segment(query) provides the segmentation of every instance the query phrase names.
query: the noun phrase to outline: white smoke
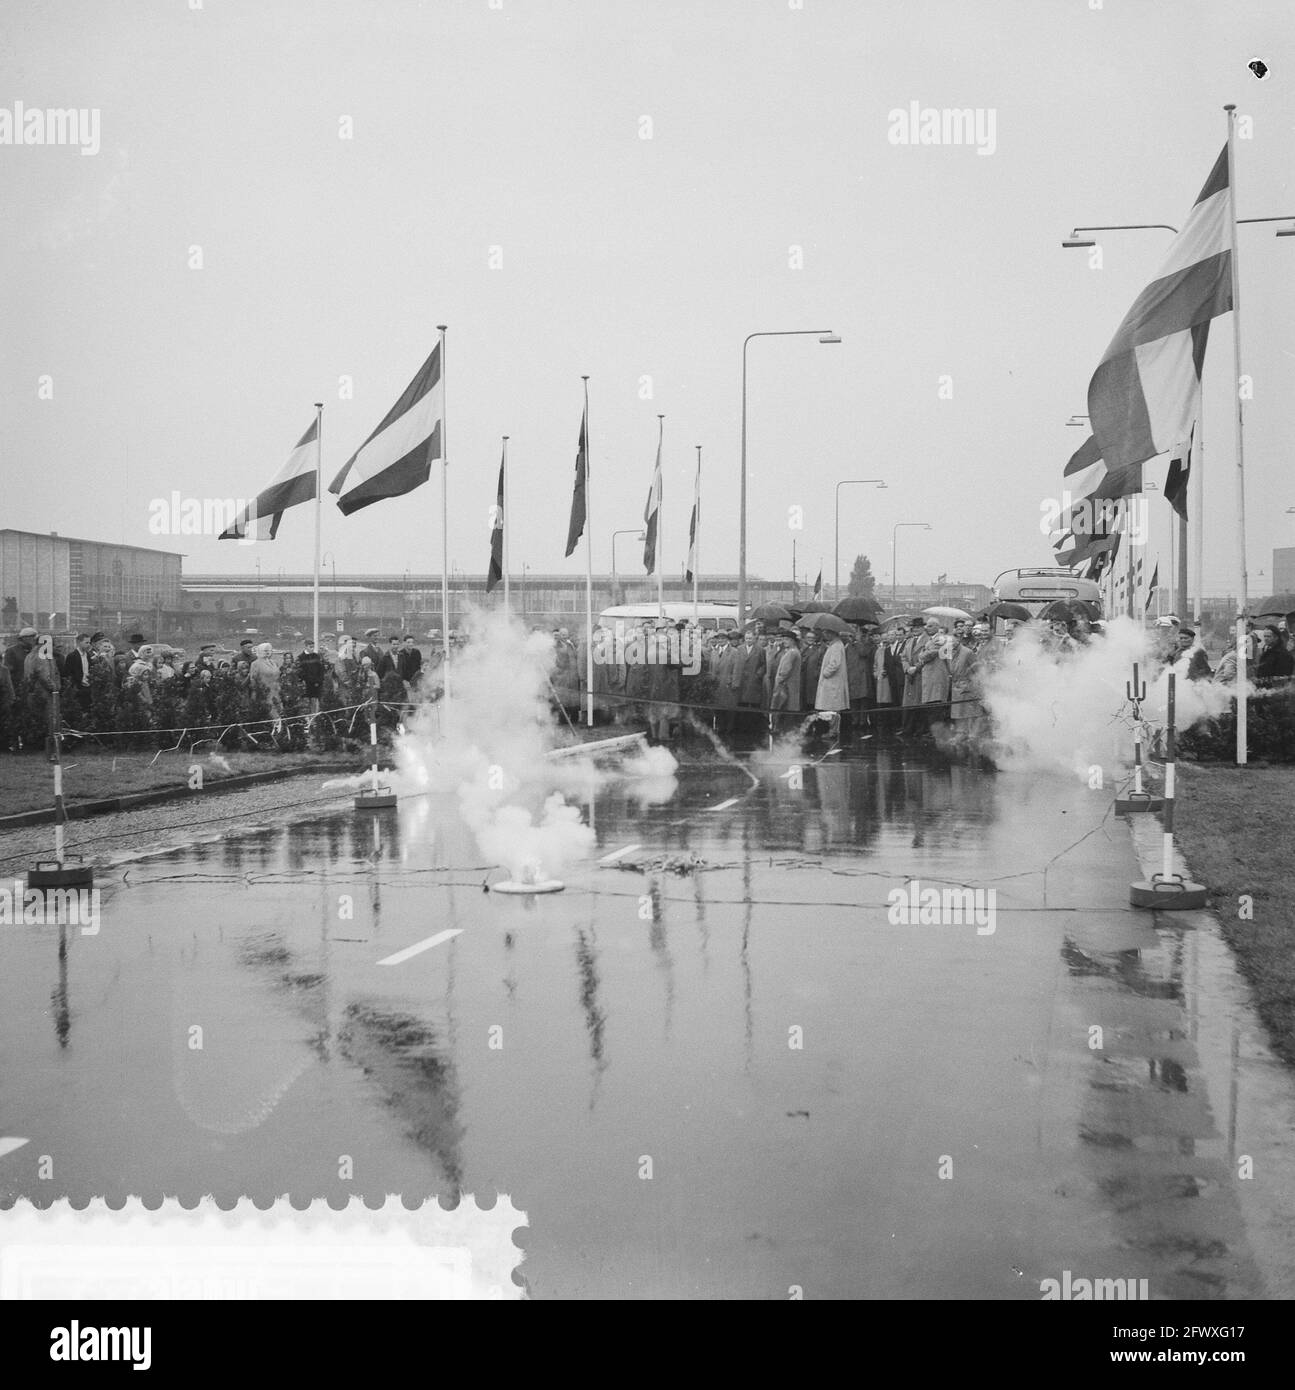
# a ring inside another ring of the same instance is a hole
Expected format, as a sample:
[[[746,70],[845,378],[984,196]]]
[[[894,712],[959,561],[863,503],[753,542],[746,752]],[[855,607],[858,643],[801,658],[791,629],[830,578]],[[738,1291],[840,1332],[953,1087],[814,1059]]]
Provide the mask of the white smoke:
[[[1152,728],[1165,724],[1169,669],[1155,660],[1153,635],[1133,620],[1121,615],[1108,622],[1105,633],[1061,658],[1041,645],[1042,626],[1034,623],[1020,628],[996,661],[982,652],[981,680],[985,706],[992,716],[994,732],[993,758],[1003,768],[1085,774],[1092,765],[1121,768],[1131,763],[1134,719],[1127,696],[1135,660],[1139,667],[1139,684],[1147,688],[1141,716]],[[1187,681],[1185,656],[1173,668],[1177,674],[1175,726],[1179,732],[1228,708],[1233,689],[1207,681]]]
[[[468,619],[469,642],[451,654],[448,698],[419,708],[395,747],[396,764],[403,786],[452,800],[486,858],[504,866],[515,881],[550,877],[592,851],[595,834],[555,786],[571,784],[571,773],[544,758],[555,741],[548,694],[555,653],[550,634],[530,633],[504,613],[476,613]]]

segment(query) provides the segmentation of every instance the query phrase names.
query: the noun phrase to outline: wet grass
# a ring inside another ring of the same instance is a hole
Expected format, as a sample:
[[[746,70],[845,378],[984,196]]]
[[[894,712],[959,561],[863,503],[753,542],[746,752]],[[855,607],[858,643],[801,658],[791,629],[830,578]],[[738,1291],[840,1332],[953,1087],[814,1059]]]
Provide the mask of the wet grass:
[[[1180,763],[1178,796],[1175,805],[1175,835],[1195,879],[1206,886],[1226,938],[1254,992],[1257,1008],[1275,1051],[1288,1065],[1295,1066],[1295,839],[1291,834],[1292,806],[1295,801],[1295,766],[1206,767]]]
[[[310,753],[257,753],[222,752],[221,757],[227,768],[207,758],[206,753],[145,751],[115,754],[104,750],[86,747],[65,750],[63,765],[64,798],[70,804],[187,786],[192,765],[201,766],[204,785],[210,785],[240,774],[274,771],[288,773],[336,766],[345,755],[321,755]],[[53,804],[52,767],[42,754],[27,752],[17,755],[0,753],[0,816],[48,808]]]

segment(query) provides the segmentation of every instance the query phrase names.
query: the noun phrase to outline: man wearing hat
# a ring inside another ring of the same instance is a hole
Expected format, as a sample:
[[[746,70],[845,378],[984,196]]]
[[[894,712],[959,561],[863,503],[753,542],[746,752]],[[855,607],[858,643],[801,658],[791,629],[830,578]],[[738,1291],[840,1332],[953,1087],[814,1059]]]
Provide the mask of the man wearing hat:
[[[3,658],[4,665],[8,669],[16,700],[21,700],[24,690],[24,673],[27,657],[36,643],[37,635],[35,628],[28,626],[21,629],[15,642],[5,650]]]
[[[1177,647],[1175,669],[1186,659],[1185,677],[1189,680],[1195,681],[1212,679],[1213,673],[1204,650],[1196,644],[1196,632],[1188,627],[1180,627],[1177,632]]]
[[[375,671],[381,658],[382,653],[377,645],[377,640],[380,634],[378,628],[371,628],[364,631],[365,645],[356,652],[357,663],[361,662],[364,657],[368,656]]]
[[[795,728],[802,710],[801,667],[802,659],[799,634],[791,623],[784,620],[779,624],[778,650],[770,652],[771,662],[776,655],[770,702],[779,733],[786,733]]]
[[[764,708],[764,681],[766,666],[766,658],[763,646],[759,642],[755,624],[748,624],[743,635],[740,651],[741,667],[738,694],[738,708],[747,712],[741,716],[744,732],[754,737],[763,733],[765,721],[762,715]]]
[[[719,708],[716,719],[716,731],[722,735],[731,735],[734,730],[742,670],[741,633],[736,629],[731,629],[725,634],[726,644],[719,654],[715,666],[717,685],[715,701]]]

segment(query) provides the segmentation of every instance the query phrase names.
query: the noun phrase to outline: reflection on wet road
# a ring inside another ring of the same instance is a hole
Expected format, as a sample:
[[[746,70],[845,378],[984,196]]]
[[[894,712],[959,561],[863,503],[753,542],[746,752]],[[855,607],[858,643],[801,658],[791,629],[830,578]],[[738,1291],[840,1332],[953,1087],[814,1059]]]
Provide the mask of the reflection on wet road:
[[[1213,1075],[1197,1049],[1198,932],[1127,908],[1135,864],[1126,829],[1106,816],[1110,797],[1074,784],[877,751],[866,759],[805,767],[799,780],[785,764],[681,768],[677,783],[618,784],[583,801],[599,845],[552,897],[510,898],[484,890],[494,871],[451,815],[420,797],[385,818],[342,812],[134,861],[104,875],[103,930],[6,927],[0,994],[0,1116],[32,1143],[0,1160],[0,1196],[327,1197],[507,1192],[530,1220],[523,1271],[535,1297],[784,1297],[797,1285],[809,1296],[1038,1298],[1043,1278],[1148,1278],[1153,1298],[1268,1296],[1234,1181],[1244,1136],[1234,1069]],[[994,925],[891,925],[887,894],[911,881],[995,890]]]

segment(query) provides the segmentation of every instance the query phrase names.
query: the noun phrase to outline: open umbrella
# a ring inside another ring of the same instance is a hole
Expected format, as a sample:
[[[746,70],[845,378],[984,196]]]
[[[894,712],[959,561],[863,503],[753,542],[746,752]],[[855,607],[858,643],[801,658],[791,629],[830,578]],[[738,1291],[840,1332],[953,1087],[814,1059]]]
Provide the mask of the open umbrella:
[[[753,619],[765,622],[775,623],[792,619],[792,610],[781,604],[771,602],[762,605],[753,610],[750,616]]]
[[[998,601],[990,606],[986,611],[986,616],[990,619],[1012,619],[1020,621],[1028,621],[1032,616],[1030,610],[1020,604],[1009,601]]]
[[[883,609],[876,599],[866,596],[847,596],[839,601],[831,611],[837,616],[849,622],[877,621]]]
[[[801,610],[803,614],[814,613],[832,613],[833,605],[821,600],[811,600],[801,604]]]
[[[839,635],[853,636],[854,632],[848,623],[830,612],[814,612],[801,617],[797,625],[806,628],[829,631]]]
[[[1253,605],[1251,611],[1256,616],[1284,616],[1290,612],[1295,612],[1295,593],[1282,593],[1260,601]]]
[[[1046,621],[1060,621],[1069,622],[1076,616],[1075,611],[1066,600],[1055,600],[1047,605],[1042,611],[1040,616]]]
[[[933,617],[950,621],[971,621],[971,615],[963,610],[949,606],[933,606],[922,610],[924,616]]]

